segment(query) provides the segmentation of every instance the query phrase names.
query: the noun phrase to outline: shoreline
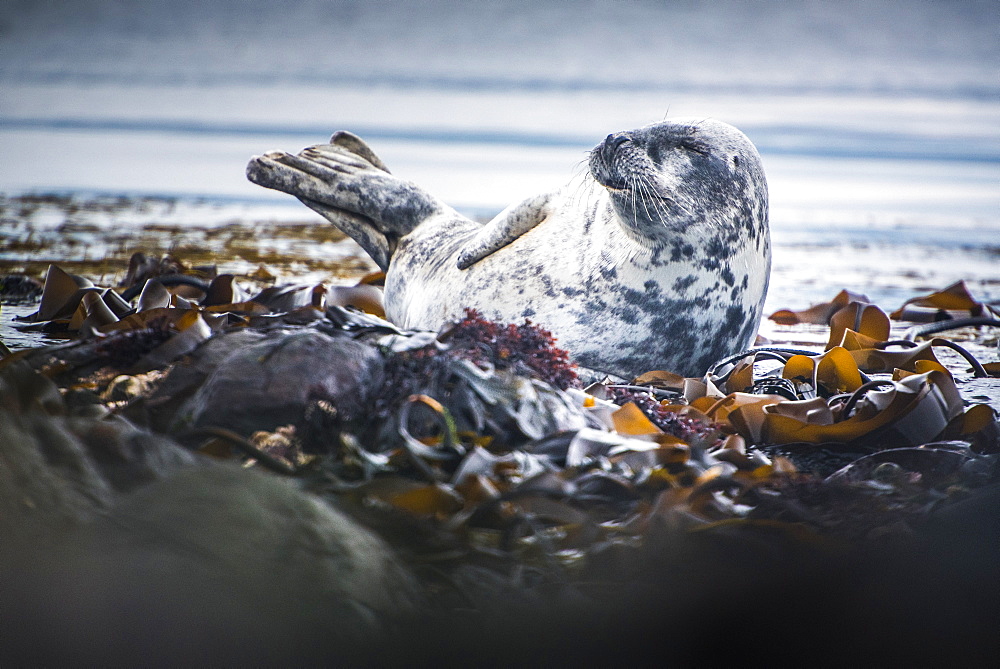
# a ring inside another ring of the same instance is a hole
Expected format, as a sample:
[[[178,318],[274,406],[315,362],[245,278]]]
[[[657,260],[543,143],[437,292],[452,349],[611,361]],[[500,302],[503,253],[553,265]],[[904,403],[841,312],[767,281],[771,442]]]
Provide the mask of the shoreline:
[[[132,251],[150,254],[180,253],[198,261],[220,263],[220,271],[247,275],[263,265],[281,281],[319,281],[346,283],[371,271],[373,265],[360,248],[292,198],[271,202],[66,193],[59,195],[0,196],[0,274],[26,273],[40,279],[49,263],[59,263],[69,271],[97,278],[126,265]],[[839,221],[822,212],[802,213],[800,220],[787,220],[788,211],[771,224],[774,259],[766,311],[804,307],[830,298],[843,288],[864,293],[874,302],[893,308],[912,295],[965,280],[973,293],[983,302],[1000,302],[1000,244],[996,240],[996,224],[975,219],[943,220],[935,225],[933,215],[914,220],[906,217],[844,214]],[[496,212],[462,212],[484,221]]]

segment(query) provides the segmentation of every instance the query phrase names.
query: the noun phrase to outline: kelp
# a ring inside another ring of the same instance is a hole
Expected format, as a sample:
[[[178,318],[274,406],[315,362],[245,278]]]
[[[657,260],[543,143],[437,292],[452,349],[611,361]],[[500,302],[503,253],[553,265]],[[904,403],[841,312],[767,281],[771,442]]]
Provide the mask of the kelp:
[[[92,346],[78,346],[71,357],[80,361],[58,369],[61,374],[103,361],[134,374],[160,368],[190,352],[213,334],[231,327],[268,324],[278,320],[306,322],[320,317],[325,306],[339,305],[369,309],[372,313],[383,314],[379,289],[370,285],[347,287],[317,284],[268,287],[251,297],[232,274],[216,275],[214,268],[189,268],[171,255],[154,261],[141,253],[134,253],[122,284],[117,289],[97,287],[87,278],[68,274],[56,265],[49,265],[37,311],[21,320],[32,325],[20,326],[92,341]],[[30,350],[12,354],[7,351],[0,363],[31,356]],[[94,361],[87,361],[87,352],[93,353]]]
[[[892,319],[916,322],[938,321],[964,317],[988,316],[996,318],[1000,315],[996,309],[975,299],[972,295],[964,281],[959,281],[939,291],[909,299],[890,315]]]
[[[890,340],[890,319],[879,307],[845,290],[830,302],[801,312],[777,312],[778,322],[823,322],[831,327],[824,351],[762,346],[719,361],[702,379],[683,378],[667,370],[652,370],[624,384],[608,381],[581,388],[567,353],[557,348],[551,334],[532,324],[491,323],[474,312],[436,333],[403,331],[379,317],[377,277],[338,292],[322,284],[271,286],[246,299],[231,278],[214,277],[200,300],[180,296],[156,277],[147,277],[131,303],[116,293],[83,284],[54,268],[50,299],[38,313],[78,323],[79,341],[8,356],[0,364],[19,359],[69,388],[90,388],[93,402],[171,434],[207,457],[237,460],[298,480],[308,489],[352,507],[377,526],[408,527],[424,538],[408,548],[416,558],[452,570],[479,560],[506,568],[515,563],[560,576],[586,574],[608,550],[635,551],[665,532],[719,537],[735,531],[791,544],[823,545],[824,536],[858,542],[878,527],[918,519],[995,477],[1000,437],[995,411],[983,404],[965,406],[953,373],[934,354],[956,343],[940,337],[919,344]],[[321,385],[350,360],[345,342],[371,353],[364,365],[334,387]],[[811,464],[818,452],[835,452],[848,459],[831,473]],[[368,313],[338,305],[346,294],[354,307],[369,299]]]
[[[714,367],[708,374],[706,397],[720,398],[708,407],[709,400],[696,400],[713,420],[727,420],[730,428],[752,443],[762,444],[886,442],[916,445],[947,437],[971,438],[973,421],[968,419],[952,374],[934,355],[934,347],[948,347],[957,351],[970,362],[976,376],[988,376],[986,369],[960,346],[939,337],[918,345],[907,341],[890,341],[890,319],[880,308],[844,290],[831,301],[800,312],[778,311],[770,317],[778,323],[815,322],[825,319],[831,331],[824,353],[761,349],[751,351]],[[955,308],[975,303],[959,284],[943,291],[907,303]],[[871,379],[869,374],[890,374],[889,378]],[[901,308],[893,316],[905,314]]]
[[[870,303],[869,299],[864,295],[843,290],[828,302],[816,304],[804,310],[795,311],[786,309],[779,310],[770,315],[770,319],[781,325],[793,325],[801,323],[806,323],[822,325],[828,325],[832,317],[836,312],[852,303]]]

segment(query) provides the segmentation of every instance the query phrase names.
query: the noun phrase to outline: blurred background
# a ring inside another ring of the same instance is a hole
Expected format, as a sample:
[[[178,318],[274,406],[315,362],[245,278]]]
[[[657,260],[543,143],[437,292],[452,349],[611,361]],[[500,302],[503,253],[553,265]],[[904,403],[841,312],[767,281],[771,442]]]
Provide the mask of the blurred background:
[[[563,184],[583,167],[587,151],[607,134],[672,117],[716,117],[740,127],[760,149],[768,176],[776,253],[770,307],[803,306],[847,286],[893,305],[916,290],[966,278],[978,297],[1000,299],[1000,3],[995,0],[886,1],[880,0],[775,1],[345,0],[146,0],[142,2],[6,0],[0,7],[0,194],[7,198],[28,193],[168,197],[192,207],[123,216],[112,224],[141,225],[188,210],[190,220],[307,220],[313,215],[289,196],[267,191],[245,181],[244,168],[250,156],[272,149],[294,150],[325,141],[333,130],[348,129],[364,137],[397,175],[415,181],[468,215],[489,217],[517,198]],[[39,216],[27,223],[6,207],[3,224],[10,229],[46,225]]]

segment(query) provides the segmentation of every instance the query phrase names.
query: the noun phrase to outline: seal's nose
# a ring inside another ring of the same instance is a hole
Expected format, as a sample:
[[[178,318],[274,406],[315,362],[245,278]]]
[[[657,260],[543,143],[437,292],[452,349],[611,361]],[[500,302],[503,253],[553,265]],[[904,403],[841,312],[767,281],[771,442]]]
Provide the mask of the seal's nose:
[[[610,133],[606,139],[606,142],[610,144],[614,150],[623,143],[629,141],[629,137],[624,133]]]
[[[603,155],[606,162],[610,164],[613,157],[621,145],[631,140],[625,133],[611,133],[606,138],[603,144]]]

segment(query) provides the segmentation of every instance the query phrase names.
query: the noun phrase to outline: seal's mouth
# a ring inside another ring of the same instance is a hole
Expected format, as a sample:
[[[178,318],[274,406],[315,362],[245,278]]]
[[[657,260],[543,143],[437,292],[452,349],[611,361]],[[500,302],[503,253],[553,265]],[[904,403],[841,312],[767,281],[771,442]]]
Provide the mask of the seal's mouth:
[[[633,189],[630,183],[622,177],[613,177],[608,175],[594,174],[595,180],[602,186],[611,191],[622,192],[631,192]]]
[[[650,202],[658,202],[669,205],[675,202],[673,198],[661,192],[659,187],[655,185],[652,179],[639,176],[632,177],[619,175],[610,175],[593,169],[592,174],[596,182],[614,195],[623,197],[640,199]]]
[[[658,188],[651,185],[642,185],[642,181],[629,179],[624,177],[610,178],[599,178],[594,174],[595,181],[604,188],[627,209],[637,214],[640,210],[646,214],[660,219],[677,209],[677,202],[675,198],[661,192]]]

